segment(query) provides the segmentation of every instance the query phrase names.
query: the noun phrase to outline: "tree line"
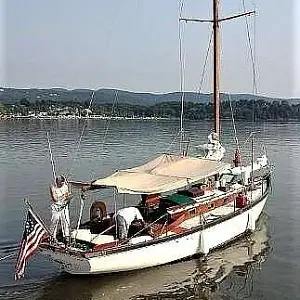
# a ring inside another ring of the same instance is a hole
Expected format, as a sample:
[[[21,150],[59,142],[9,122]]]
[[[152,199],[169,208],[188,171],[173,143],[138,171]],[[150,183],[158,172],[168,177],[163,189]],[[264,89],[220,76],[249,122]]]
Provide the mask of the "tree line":
[[[285,100],[279,101],[251,100],[240,100],[231,102],[227,101],[221,103],[221,115],[223,119],[230,119],[232,112],[236,120],[300,120],[300,104],[292,104]],[[141,117],[153,117],[176,118],[180,118],[181,107],[179,102],[162,102],[151,105],[142,105],[123,103],[118,103],[114,105],[110,103],[93,104],[91,108],[91,114],[108,116]],[[66,101],[62,102],[41,100],[42,101],[29,102],[25,97],[14,104],[6,104],[0,103],[0,114],[18,114],[27,115],[31,113],[37,114],[43,112],[49,115],[57,115],[61,114],[70,115],[77,115],[86,114],[86,110],[89,106],[89,102]],[[184,105],[184,119],[196,120],[211,119],[213,115],[213,103],[202,103],[186,102]]]

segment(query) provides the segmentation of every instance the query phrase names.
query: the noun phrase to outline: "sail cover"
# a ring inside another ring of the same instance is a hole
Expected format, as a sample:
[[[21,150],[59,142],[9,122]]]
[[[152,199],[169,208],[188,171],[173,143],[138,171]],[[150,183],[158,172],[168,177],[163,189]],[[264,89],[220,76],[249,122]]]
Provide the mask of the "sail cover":
[[[113,187],[117,188],[119,193],[138,194],[152,194],[161,193],[178,189],[185,187],[191,184],[196,183],[209,176],[219,173],[228,169],[230,165],[217,161],[191,157],[184,157],[172,154],[164,154],[143,165],[125,170],[121,170],[105,178],[99,179],[92,182],[92,186]]]

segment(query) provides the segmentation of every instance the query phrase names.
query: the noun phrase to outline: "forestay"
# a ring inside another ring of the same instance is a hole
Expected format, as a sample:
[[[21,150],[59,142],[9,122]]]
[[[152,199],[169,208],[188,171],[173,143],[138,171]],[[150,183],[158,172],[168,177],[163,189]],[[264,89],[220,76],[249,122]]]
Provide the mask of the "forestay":
[[[205,178],[224,171],[230,167],[229,165],[218,161],[191,157],[187,157],[171,154],[164,154],[141,166],[119,171],[105,178],[99,179],[92,182],[92,186],[115,187],[119,193],[138,194],[153,194],[176,190],[200,181]]]

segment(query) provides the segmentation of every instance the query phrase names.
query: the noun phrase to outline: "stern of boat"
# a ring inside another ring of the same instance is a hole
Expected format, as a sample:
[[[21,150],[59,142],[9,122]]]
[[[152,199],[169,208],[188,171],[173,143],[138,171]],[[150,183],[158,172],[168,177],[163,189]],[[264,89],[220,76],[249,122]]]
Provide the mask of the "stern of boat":
[[[91,267],[90,263],[88,259],[82,255],[76,253],[72,254],[65,249],[59,248],[51,245],[47,243],[42,243],[39,247],[39,252],[50,260],[60,265],[63,270],[68,273],[73,274],[87,274],[91,273]]]

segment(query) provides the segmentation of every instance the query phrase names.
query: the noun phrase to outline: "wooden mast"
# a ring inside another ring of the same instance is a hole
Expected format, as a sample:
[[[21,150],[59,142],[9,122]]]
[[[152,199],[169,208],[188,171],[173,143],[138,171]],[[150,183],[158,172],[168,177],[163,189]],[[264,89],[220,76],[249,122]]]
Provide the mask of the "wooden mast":
[[[214,119],[214,131],[218,136],[219,141],[220,139],[220,24],[221,22],[230,20],[244,16],[254,15],[255,11],[251,11],[242,13],[235,15],[223,18],[219,18],[220,6],[220,0],[213,0],[213,20],[207,19],[183,18],[179,18],[180,21],[191,22],[208,22],[213,24],[213,85]]]
[[[213,88],[214,110],[214,131],[217,135],[219,140],[220,138],[220,38],[219,15],[219,0],[213,0],[213,39],[214,43],[213,60]]]

